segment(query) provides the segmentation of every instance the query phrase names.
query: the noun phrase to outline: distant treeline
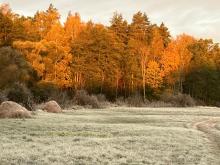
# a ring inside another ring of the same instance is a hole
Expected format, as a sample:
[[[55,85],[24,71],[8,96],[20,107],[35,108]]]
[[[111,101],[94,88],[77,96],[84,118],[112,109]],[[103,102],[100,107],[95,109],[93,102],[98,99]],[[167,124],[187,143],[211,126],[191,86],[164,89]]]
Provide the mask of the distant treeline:
[[[10,88],[16,83],[20,83],[25,85],[35,93],[40,93],[41,87],[47,84],[51,84],[62,90],[74,91],[82,89],[94,94],[105,94],[107,98],[114,100],[119,97],[128,97],[138,93],[142,95],[143,99],[157,99],[161,94],[166,93],[174,94],[183,93],[188,94],[200,101],[210,104],[218,104],[220,99],[220,50],[219,45],[215,43],[210,39],[197,39],[192,36],[184,34],[180,35],[175,38],[171,37],[168,29],[163,22],[159,25],[151,23],[148,17],[145,13],[139,12],[135,13],[131,23],[127,22],[120,13],[114,13],[109,26],[94,23],[91,21],[87,22],[83,22],[78,13],[69,14],[63,25],[60,21],[60,14],[56,8],[52,5],[45,11],[37,11],[33,17],[27,17],[21,16],[13,12],[8,5],[2,4],[0,8],[0,90],[4,90]]]

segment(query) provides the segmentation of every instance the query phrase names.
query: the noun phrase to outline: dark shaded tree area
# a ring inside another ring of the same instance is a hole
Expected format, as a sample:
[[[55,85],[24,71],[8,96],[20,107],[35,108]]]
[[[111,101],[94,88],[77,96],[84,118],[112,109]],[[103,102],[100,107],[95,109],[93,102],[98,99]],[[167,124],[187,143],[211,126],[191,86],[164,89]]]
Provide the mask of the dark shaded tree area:
[[[4,48],[0,48],[0,89],[2,89],[10,87],[15,83],[22,83],[27,84],[31,81],[34,76],[34,71],[32,68],[27,62],[23,56],[15,50],[9,47],[2,47]]]
[[[187,75],[186,80],[184,86],[185,86],[185,90],[184,91],[188,93],[194,97],[195,98],[202,100],[207,103],[214,104],[220,100],[220,69],[219,65],[220,51],[218,44],[214,44],[211,40],[204,40],[200,39],[195,43],[189,46],[189,50],[192,52],[191,65],[191,70],[189,74]]]
[[[73,14],[70,12],[63,26],[60,21],[60,15],[57,9],[52,5],[45,11],[39,11],[32,17],[26,17],[15,14],[11,11],[9,6],[4,4],[0,8],[0,90],[4,90],[13,86],[17,83],[23,84],[33,92],[37,100],[45,101],[49,96],[47,91],[56,87],[63,91],[67,90],[73,92],[77,90],[84,89],[90,93],[99,94],[105,94],[107,98],[114,100],[120,97],[129,97],[138,93],[143,96],[143,100],[159,98],[162,93],[167,92],[171,94],[184,93],[189,95],[208,104],[219,105],[220,95],[220,49],[218,44],[212,42],[212,40],[200,39],[184,34],[180,35],[175,38],[171,37],[168,29],[163,22],[159,26],[151,23],[146,13],[138,12],[133,15],[132,23],[128,23],[120,13],[114,13],[109,26],[94,23],[90,21],[86,23],[81,21],[80,15],[77,13]]]

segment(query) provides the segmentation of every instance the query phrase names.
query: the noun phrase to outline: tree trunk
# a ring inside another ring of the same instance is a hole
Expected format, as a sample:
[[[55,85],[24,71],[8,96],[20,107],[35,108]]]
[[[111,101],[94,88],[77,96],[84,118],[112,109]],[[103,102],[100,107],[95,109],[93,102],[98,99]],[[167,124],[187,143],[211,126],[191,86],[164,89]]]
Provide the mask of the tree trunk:
[[[102,95],[103,91],[103,87],[105,78],[103,72],[102,74],[102,79],[100,92]]]
[[[115,92],[116,98],[117,99],[118,98],[118,94],[119,80],[119,74],[117,72],[116,81],[116,92],[115,90],[116,94]]]
[[[144,78],[146,78],[145,74],[146,76],[145,64],[145,60],[143,60],[142,63],[142,80],[143,94],[143,100],[147,99],[146,98],[146,79]]]
[[[131,92],[133,95],[134,83],[134,79],[133,81],[134,77],[133,73],[132,72],[131,83]]]

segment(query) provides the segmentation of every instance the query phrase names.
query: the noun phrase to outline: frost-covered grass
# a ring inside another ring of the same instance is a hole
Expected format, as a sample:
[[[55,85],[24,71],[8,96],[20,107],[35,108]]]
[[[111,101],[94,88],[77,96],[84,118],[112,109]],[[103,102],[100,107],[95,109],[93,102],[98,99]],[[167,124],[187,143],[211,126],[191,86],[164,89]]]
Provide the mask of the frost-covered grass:
[[[213,140],[211,133],[202,131],[195,128],[196,123],[212,119],[216,122],[215,127],[211,128],[215,134],[215,138],[220,135],[220,108],[205,108],[133,108],[120,108],[101,110],[90,110],[66,111],[61,114],[51,114],[43,112],[39,112],[31,119],[21,120],[23,119],[4,119],[0,120],[0,165],[21,164],[49,164],[47,165],[56,164],[129,164],[179,164],[192,165],[196,164],[207,165],[219,165],[220,161],[218,141]]]

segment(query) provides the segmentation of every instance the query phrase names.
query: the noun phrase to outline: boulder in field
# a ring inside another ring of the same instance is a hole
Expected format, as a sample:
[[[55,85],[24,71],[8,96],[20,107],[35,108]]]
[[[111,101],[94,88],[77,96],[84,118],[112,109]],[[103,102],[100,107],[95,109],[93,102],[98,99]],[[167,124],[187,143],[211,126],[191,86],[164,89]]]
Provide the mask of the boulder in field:
[[[11,101],[4,101],[6,102],[2,102],[0,106],[0,118],[30,118],[31,116],[31,112],[27,110],[27,109],[20,105],[15,102]]]
[[[46,103],[45,103],[42,109],[47,112],[54,113],[61,113],[62,111],[61,107],[59,105],[56,101],[50,101]]]

